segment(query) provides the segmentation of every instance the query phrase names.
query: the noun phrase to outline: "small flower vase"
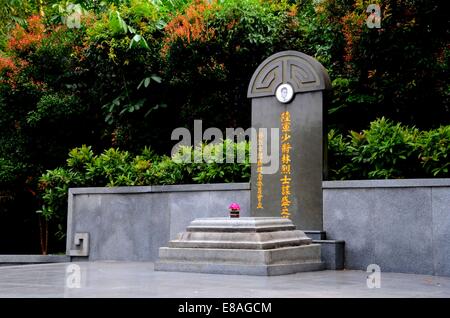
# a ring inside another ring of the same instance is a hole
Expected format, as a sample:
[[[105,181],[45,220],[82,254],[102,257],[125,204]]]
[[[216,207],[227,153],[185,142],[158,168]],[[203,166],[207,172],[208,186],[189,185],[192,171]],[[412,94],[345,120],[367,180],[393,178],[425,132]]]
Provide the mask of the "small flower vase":
[[[230,209],[230,218],[239,218],[240,214],[240,210],[234,209]]]
[[[240,208],[239,204],[234,202],[230,204],[229,208],[230,214],[230,218],[239,218]]]

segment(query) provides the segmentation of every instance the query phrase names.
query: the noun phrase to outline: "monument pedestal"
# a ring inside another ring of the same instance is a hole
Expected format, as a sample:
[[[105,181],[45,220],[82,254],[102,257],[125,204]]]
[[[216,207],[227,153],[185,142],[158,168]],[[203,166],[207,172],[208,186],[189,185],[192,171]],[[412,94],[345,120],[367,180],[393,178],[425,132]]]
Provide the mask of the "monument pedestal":
[[[169,242],[169,247],[161,247],[159,253],[160,259],[155,265],[155,270],[166,271],[196,272],[222,274],[260,275],[264,276],[290,274],[298,272],[320,270],[324,268],[321,259],[321,248],[319,244],[312,244],[312,240],[301,231],[295,229],[295,225],[288,219],[273,217],[246,217],[237,219],[223,218],[211,218],[197,219],[191,222],[186,232],[180,233],[176,239]]]

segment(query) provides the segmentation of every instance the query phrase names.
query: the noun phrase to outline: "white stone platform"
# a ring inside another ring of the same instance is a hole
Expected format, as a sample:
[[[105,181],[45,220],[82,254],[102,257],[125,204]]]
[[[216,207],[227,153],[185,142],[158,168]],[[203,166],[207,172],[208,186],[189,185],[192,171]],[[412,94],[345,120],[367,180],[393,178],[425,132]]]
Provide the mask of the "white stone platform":
[[[204,273],[227,274],[260,275],[265,276],[289,274],[306,271],[312,271],[324,269],[321,260],[321,248],[319,244],[312,244],[312,240],[305,235],[303,231],[297,230],[291,220],[273,217],[245,217],[236,219],[224,218],[211,218],[197,219],[191,222],[186,231],[178,235],[177,239],[170,241],[167,247],[161,247],[159,253],[160,259],[155,265],[155,270],[164,271],[199,272]]]

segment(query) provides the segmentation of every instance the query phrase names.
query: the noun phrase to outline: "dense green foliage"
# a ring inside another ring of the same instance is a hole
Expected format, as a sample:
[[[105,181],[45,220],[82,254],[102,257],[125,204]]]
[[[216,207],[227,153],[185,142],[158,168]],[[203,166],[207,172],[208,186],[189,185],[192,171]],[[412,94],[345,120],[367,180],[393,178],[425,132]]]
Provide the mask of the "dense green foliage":
[[[67,200],[67,195],[69,187],[106,186],[131,186],[200,183],[231,182],[248,182],[250,177],[249,142],[234,143],[228,140],[214,144],[203,144],[197,147],[182,147],[173,157],[161,156],[146,148],[136,157],[127,152],[112,148],[106,150],[99,155],[95,155],[91,147],[84,146],[70,150],[66,166],[47,171],[39,180],[39,187],[42,194],[43,207],[39,212],[47,221],[51,220],[58,224],[59,234],[63,236],[66,222]],[[239,159],[239,154],[243,158],[242,162],[229,163],[225,162],[227,151],[229,156]],[[198,157],[203,159],[195,162]]]
[[[421,131],[415,128],[393,123],[392,121],[382,118],[371,123],[370,128],[359,133],[351,130],[347,136],[339,134],[333,129],[328,135],[329,143],[329,156],[328,161],[329,167],[329,178],[333,180],[338,179],[372,179],[397,178],[446,177],[450,177],[450,126],[444,126],[427,131]]]
[[[333,84],[326,121],[332,135],[330,151],[331,164],[330,177],[340,179],[355,178],[416,177],[448,176],[447,148],[442,143],[448,131],[445,125],[450,124],[450,23],[444,1],[430,0],[191,0],[0,0],[0,194],[1,210],[13,211],[14,203],[26,197],[35,211],[43,204],[38,191],[39,177],[48,170],[63,165],[68,151],[83,144],[89,144],[100,151],[113,147],[128,151],[131,159],[148,145],[158,154],[167,154],[173,145],[169,136],[175,127],[191,128],[194,119],[203,119],[204,127],[248,127],[250,123],[250,103],[246,96],[247,86],[254,69],[273,52],[288,49],[301,51],[317,58],[328,70]],[[382,29],[368,29],[365,24],[368,3],[379,3],[382,10]],[[341,132],[364,130],[372,122],[371,132],[342,137]],[[393,153],[377,146],[385,136],[394,136],[387,146]],[[383,116],[414,128],[376,121]],[[127,175],[113,184],[130,184]],[[210,181],[211,174],[204,174],[204,182]],[[415,135],[418,129],[430,132]]]

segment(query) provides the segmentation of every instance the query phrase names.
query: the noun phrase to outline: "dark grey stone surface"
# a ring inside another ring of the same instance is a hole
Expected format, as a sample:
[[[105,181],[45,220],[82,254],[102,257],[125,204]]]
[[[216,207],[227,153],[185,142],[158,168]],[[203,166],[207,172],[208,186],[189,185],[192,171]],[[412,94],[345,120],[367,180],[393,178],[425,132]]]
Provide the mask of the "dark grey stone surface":
[[[346,267],[351,268],[365,269],[367,265],[375,262],[374,254],[375,244],[372,231],[370,214],[372,209],[372,204],[366,199],[371,190],[360,189],[349,191],[332,189],[324,191],[324,229],[327,233],[328,239],[344,240],[346,243],[346,253],[345,257],[346,263]]]
[[[116,194],[109,194],[77,195],[73,206],[70,239],[67,243],[72,243],[74,232],[85,232],[90,233],[89,260],[151,260],[157,257],[157,248],[168,240],[170,214],[167,210],[167,194],[159,195],[156,201],[152,194]],[[74,249],[73,243],[70,248]],[[84,199],[79,200],[80,196]]]
[[[334,270],[341,270],[345,268],[345,242],[340,240],[314,240],[313,243],[321,244],[321,257],[324,264],[325,269]]]
[[[325,231],[304,231],[305,235],[313,240],[313,243],[321,244],[321,258],[325,269],[336,270],[340,270],[344,269],[345,263],[344,264],[345,254],[345,242],[341,240],[327,240],[327,236]]]
[[[305,234],[309,237],[314,240],[325,240],[326,238],[326,232],[324,231],[304,231]]]
[[[432,197],[432,216],[433,250],[435,275],[446,276],[450,276],[450,187],[448,188],[432,188],[431,199]]]
[[[211,183],[213,184],[193,184],[173,185],[169,185],[151,186],[152,192],[186,192],[207,191],[227,191],[246,190],[250,190],[250,183],[215,183],[217,184]]]
[[[70,257],[63,255],[9,255],[5,254],[0,256],[0,266],[24,265],[28,264],[51,263],[59,263],[66,262],[70,261]]]
[[[112,194],[117,193],[121,194],[132,193],[142,193],[165,192],[184,192],[207,191],[223,191],[250,190],[250,183],[217,183],[215,184],[194,184],[172,185],[145,186],[105,187],[95,187],[73,188],[69,190],[71,194]]]
[[[323,137],[323,100],[322,91],[330,87],[327,72],[315,59],[302,53],[294,51],[285,51],[273,55],[266,59],[256,70],[249,85],[248,97],[252,98],[252,127],[257,129],[268,128],[270,138],[270,128],[281,128],[280,115],[284,112],[289,111],[291,120],[290,138],[289,142],[292,147],[290,151],[291,181],[291,194],[289,198],[291,202],[289,209],[290,217],[301,230],[322,230],[322,191],[324,138]],[[281,216],[281,163],[281,158],[278,172],[270,174],[263,174],[262,201],[263,208],[257,208],[257,165],[252,163],[252,182],[251,203],[253,216]],[[282,104],[275,98],[275,92],[278,86],[285,83],[290,84],[293,88],[295,96],[290,103]],[[269,142],[264,147],[271,144],[268,137]],[[264,155],[268,150],[263,150]],[[280,159],[282,154],[280,149]]]
[[[323,189],[350,188],[389,188],[408,187],[406,188],[415,187],[450,187],[450,178],[438,178],[434,179],[400,179],[378,180],[358,180],[336,181],[323,181]]]
[[[125,187],[92,187],[70,188],[68,193],[74,195],[85,194],[112,194],[119,193],[117,194],[136,193],[152,193],[152,186],[141,186],[129,187],[123,186]]]
[[[242,217],[249,216],[250,206],[249,195],[248,190],[243,190],[231,191],[228,190],[224,191],[212,191],[196,192],[170,193],[170,239],[174,239],[178,233],[183,232],[192,220],[196,218],[217,217],[224,217],[229,215],[228,207],[231,202],[236,202],[240,204],[241,208],[240,216]],[[163,246],[167,241],[160,245]]]
[[[419,187],[418,180],[379,180],[375,183],[368,181],[348,181],[348,185],[343,181],[337,182],[336,187],[333,182],[328,182],[324,191],[324,229],[327,233],[327,238],[345,240],[345,267],[349,269],[364,269],[370,264],[376,264],[380,266],[382,271],[393,272],[429,274],[450,276],[450,250],[448,242],[450,242],[450,187],[446,187],[448,180],[440,180],[422,180],[424,185],[433,185]],[[369,189],[371,183],[374,187]]]
[[[142,260],[147,257],[148,257],[152,260],[157,258],[158,254],[157,252],[158,248],[164,244],[163,242],[169,238],[168,234],[170,233],[171,223],[171,208],[167,208],[171,205],[171,193],[155,193],[151,195],[151,204],[145,203],[146,199],[142,197],[142,202],[146,206],[141,208],[145,212],[145,216],[149,220],[149,224],[142,225],[138,230],[137,228],[136,239],[138,240],[143,237],[148,240],[148,249],[143,243],[139,243],[138,249],[142,249],[139,259]]]
[[[231,202],[235,202],[239,203],[241,208],[240,213],[240,217],[249,217],[251,213],[250,212],[250,207],[249,184],[246,185],[249,186],[245,189],[242,189],[242,191],[211,191],[209,199],[209,208],[210,213],[205,217],[222,217],[224,212],[224,207],[228,207]],[[193,216],[192,220],[198,217],[197,216]]]
[[[431,224],[432,226],[430,189],[422,188],[401,188],[397,189],[381,189],[371,190],[375,193],[371,199],[373,207],[370,212],[372,222],[372,230],[375,249],[375,263],[379,265],[383,271],[395,272],[433,274],[433,252]]]
[[[194,195],[188,191],[183,193],[170,193],[171,200],[170,213],[171,217],[170,221],[170,239],[175,238],[177,234],[184,231],[186,227],[191,221],[197,217],[220,216],[227,212],[226,205],[223,206],[221,211],[217,209],[211,210],[209,209],[210,203],[210,192],[199,192]],[[167,240],[160,245],[159,247],[167,245]],[[209,215],[211,213],[214,215]]]

